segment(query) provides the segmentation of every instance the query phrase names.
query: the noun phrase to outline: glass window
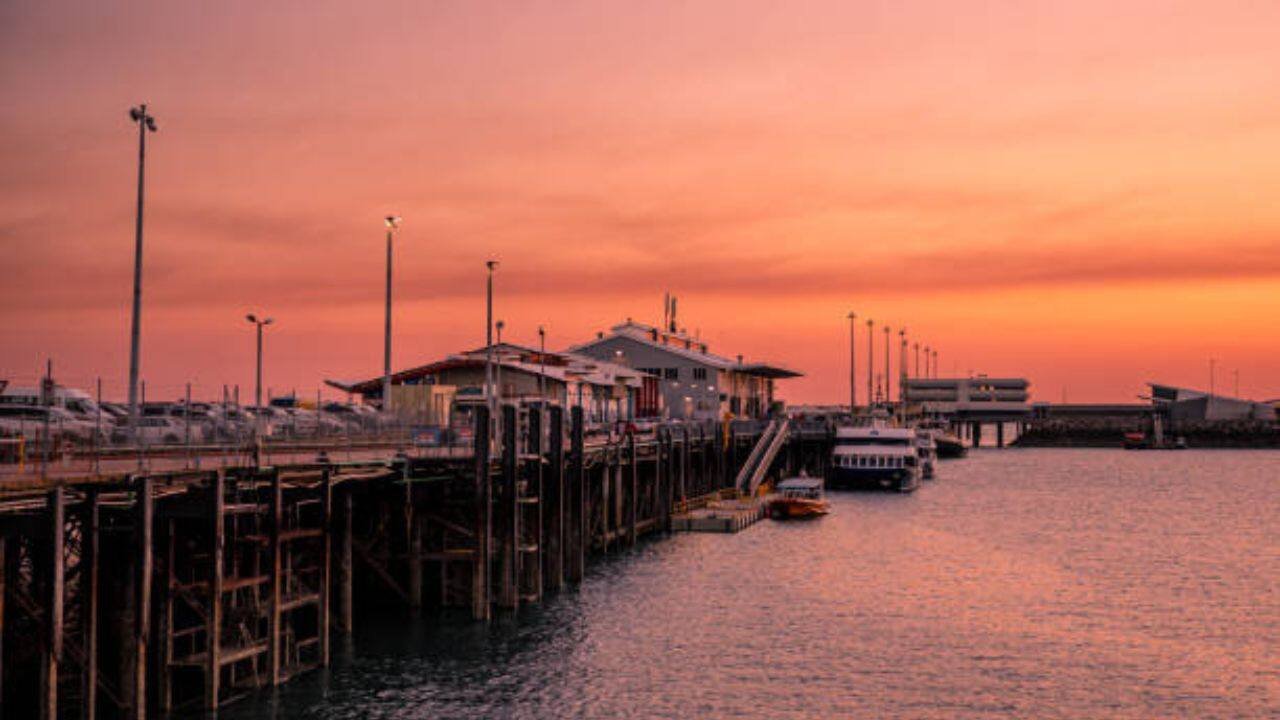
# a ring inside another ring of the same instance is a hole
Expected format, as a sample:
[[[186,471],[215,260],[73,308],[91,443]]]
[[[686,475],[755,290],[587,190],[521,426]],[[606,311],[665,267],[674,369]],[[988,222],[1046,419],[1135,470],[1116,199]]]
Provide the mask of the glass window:
[[[664,378],[668,380],[679,380],[679,368],[664,368]]]
[[[697,367],[692,370],[693,380],[706,380],[707,375],[706,368]]]

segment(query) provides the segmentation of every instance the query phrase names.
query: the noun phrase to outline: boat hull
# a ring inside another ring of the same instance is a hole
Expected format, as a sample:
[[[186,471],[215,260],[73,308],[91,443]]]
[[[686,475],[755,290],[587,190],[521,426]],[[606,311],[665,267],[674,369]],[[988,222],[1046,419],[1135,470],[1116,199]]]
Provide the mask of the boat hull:
[[[905,492],[911,492],[918,488],[920,480],[919,471],[915,468],[849,468],[837,467],[832,469],[828,481],[829,487],[842,489]]]
[[[967,448],[956,438],[935,438],[937,457],[947,459],[963,458],[967,453]]]
[[[769,516],[773,519],[781,520],[796,519],[806,519],[819,517],[829,513],[829,503],[823,500],[795,499],[779,499],[772,502],[769,507]]]

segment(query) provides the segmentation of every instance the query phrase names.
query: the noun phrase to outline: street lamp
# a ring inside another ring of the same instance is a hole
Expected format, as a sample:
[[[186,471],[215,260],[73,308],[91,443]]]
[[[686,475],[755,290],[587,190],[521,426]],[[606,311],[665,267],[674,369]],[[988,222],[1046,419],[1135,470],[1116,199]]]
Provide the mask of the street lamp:
[[[856,361],[855,348],[856,313],[850,311],[846,317],[849,321],[850,345],[849,353],[850,357],[850,410],[851,416],[856,410]]]
[[[140,357],[140,331],[143,233],[144,187],[145,165],[145,140],[148,132],[156,132],[157,128],[153,115],[148,114],[146,103],[130,109],[129,116],[138,126],[139,142],[135,229],[135,247],[129,379],[129,414],[131,430],[136,434],[139,416],[138,397],[138,384]]]
[[[933,377],[936,379],[938,376],[938,352],[935,348],[932,353],[933,357]]]
[[[273,323],[273,318],[266,318],[260,319],[254,314],[248,314],[245,319],[250,323],[256,325],[256,365],[255,388],[255,408],[262,408],[261,388],[262,384],[263,346],[263,327]]]
[[[392,341],[391,337],[392,317],[392,255],[393,235],[399,228],[402,221],[399,216],[385,216],[384,221],[386,228],[386,276],[385,299],[384,354],[384,372],[382,386],[382,410],[388,413],[391,409],[391,351]]]

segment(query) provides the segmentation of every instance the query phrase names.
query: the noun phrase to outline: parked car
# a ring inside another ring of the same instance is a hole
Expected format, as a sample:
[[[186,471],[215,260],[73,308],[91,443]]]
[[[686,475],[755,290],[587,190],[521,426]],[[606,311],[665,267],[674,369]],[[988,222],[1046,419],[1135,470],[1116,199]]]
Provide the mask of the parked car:
[[[31,442],[41,439],[47,426],[50,438],[54,441],[66,441],[85,443],[105,439],[105,435],[94,422],[85,420],[60,407],[51,407],[20,404],[0,404],[0,427],[9,435],[22,437]]]
[[[187,426],[180,419],[166,415],[145,415],[138,420],[137,437],[144,444],[177,444],[185,442],[189,439],[193,443],[204,442],[204,429],[197,425]],[[132,432],[127,425],[116,427],[112,434],[112,440],[116,442],[128,442]]]

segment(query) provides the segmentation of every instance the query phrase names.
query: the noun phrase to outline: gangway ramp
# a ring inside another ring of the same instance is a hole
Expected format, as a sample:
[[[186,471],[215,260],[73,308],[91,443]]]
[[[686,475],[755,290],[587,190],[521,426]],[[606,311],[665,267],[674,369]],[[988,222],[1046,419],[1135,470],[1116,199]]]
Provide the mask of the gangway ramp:
[[[785,444],[789,436],[790,420],[786,417],[773,419],[758,441],[737,475],[735,481],[735,486],[740,492],[749,496],[755,495],[781,449]]]

